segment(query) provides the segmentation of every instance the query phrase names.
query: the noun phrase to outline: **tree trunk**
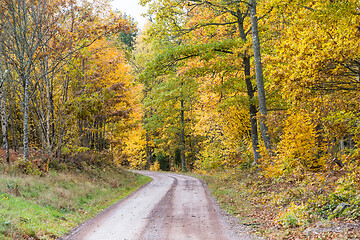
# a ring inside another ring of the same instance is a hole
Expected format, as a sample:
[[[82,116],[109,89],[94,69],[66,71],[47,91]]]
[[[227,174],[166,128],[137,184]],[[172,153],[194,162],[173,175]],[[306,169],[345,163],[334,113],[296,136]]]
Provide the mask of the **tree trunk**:
[[[151,160],[152,160],[151,158],[152,152],[151,154],[150,139],[150,135],[147,129],[146,132],[146,169],[149,169],[150,168]]]
[[[24,107],[23,112],[23,130],[24,134],[23,139],[23,145],[24,149],[23,155],[24,159],[28,160],[29,158],[29,80],[27,76],[22,76],[23,82],[23,91],[24,89],[23,104]]]
[[[258,148],[259,142],[258,138],[257,121],[256,117],[257,113],[257,109],[254,103],[253,104],[254,94],[254,89],[252,85],[251,78],[251,72],[250,57],[247,51],[245,51],[244,54],[243,59],[244,69],[245,81],[247,89],[247,93],[249,98],[249,110],[250,116],[251,132],[251,136],[253,152],[254,163],[255,165],[258,161],[259,157]],[[245,44],[247,41],[247,37],[244,28],[242,16],[242,14],[239,9],[237,12],[238,18],[238,28],[240,37]]]
[[[3,148],[7,149],[6,150],[6,161],[8,165],[10,165],[9,154],[8,134],[8,122],[6,106],[5,84],[6,73],[3,73],[1,77],[0,96],[0,106],[1,122],[2,126],[3,142]]]
[[[247,88],[247,92],[249,97],[249,110],[250,114],[251,132],[252,147],[253,149],[254,164],[258,163],[259,156],[258,147],[259,143],[258,138],[257,121],[256,117],[257,113],[257,109],[254,103],[253,104],[254,94],[254,90],[252,86],[250,74],[250,57],[246,52],[243,61],[244,59],[244,65],[245,79]]]
[[[54,127],[52,123],[51,123],[53,119],[54,115],[53,102],[52,95],[53,97],[52,90],[52,85],[50,77],[47,75],[45,75],[46,99],[46,105],[47,103],[46,112],[46,149],[49,155],[51,155],[53,143],[52,145],[53,139]],[[45,58],[45,67],[44,71],[48,73],[48,60],[46,56]]]
[[[90,144],[92,135],[92,131],[90,130],[89,129],[90,125],[91,126],[89,122],[86,120],[84,120],[84,129],[85,135],[84,133],[85,137],[85,146],[86,148],[90,148]]]
[[[102,149],[105,149],[107,147],[106,144],[106,138],[105,140],[106,132],[106,120],[103,120],[103,142]]]
[[[197,157],[198,152],[196,151],[198,151],[197,148],[198,148],[197,145],[197,140],[195,136],[194,137],[194,162],[197,162],[198,158]]]
[[[66,129],[67,128],[63,127],[60,132],[59,141],[58,143],[57,156],[59,162],[61,158],[61,154],[63,139],[66,133]]]
[[[181,104],[181,130],[180,134],[181,150],[181,157],[182,171],[186,171],[185,153],[185,125],[184,108],[184,99],[180,100]]]
[[[11,124],[12,142],[12,148],[16,151],[18,151],[18,144],[16,136],[16,125],[14,119],[16,117],[14,113],[14,105],[13,101],[10,101],[9,108],[9,114],[11,121],[10,120]],[[11,100],[12,98],[10,97],[9,99]]]
[[[260,128],[262,137],[267,151],[270,151],[271,148],[270,143],[270,139],[268,135],[268,129],[265,121],[267,114],[266,100],[264,84],[263,73],[261,59],[261,49],[258,30],[258,20],[256,14],[256,0],[250,0],[250,10],[251,22],[252,32],[253,44],[255,63],[256,76],[258,93],[259,102],[260,120]]]
[[[83,147],[84,145],[84,136],[83,127],[82,120],[80,119],[78,119],[78,128],[79,132],[78,135],[79,133],[80,142],[80,146]]]

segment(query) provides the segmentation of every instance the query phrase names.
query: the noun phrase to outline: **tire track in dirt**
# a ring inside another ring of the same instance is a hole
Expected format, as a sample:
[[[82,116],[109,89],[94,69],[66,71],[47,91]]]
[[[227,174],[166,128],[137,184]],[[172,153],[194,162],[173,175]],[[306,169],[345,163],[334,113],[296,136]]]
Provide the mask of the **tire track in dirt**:
[[[136,172],[152,177],[153,181],[138,191],[132,194],[125,199],[120,201],[94,218],[84,223],[62,239],[67,240],[121,240],[125,239],[130,240],[217,240],[258,239],[248,232],[248,228],[238,224],[236,220],[228,216],[224,211],[220,210],[214,199],[211,196],[205,183],[193,177],[171,173],[140,171]]]

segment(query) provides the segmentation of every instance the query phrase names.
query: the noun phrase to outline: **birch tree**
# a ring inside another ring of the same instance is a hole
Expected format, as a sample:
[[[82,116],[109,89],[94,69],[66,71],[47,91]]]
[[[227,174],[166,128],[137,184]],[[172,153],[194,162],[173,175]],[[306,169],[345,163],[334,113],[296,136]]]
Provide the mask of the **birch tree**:
[[[7,164],[10,164],[9,154],[8,133],[8,121],[6,105],[6,95],[5,82],[8,74],[8,70],[2,70],[3,68],[2,61],[0,61],[0,110],[1,118],[2,136],[3,146],[2,146],[6,151],[6,160]]]
[[[18,79],[22,87],[22,101],[23,123],[23,157],[27,160],[29,157],[29,110],[31,94],[31,85],[30,81],[34,78],[34,71],[41,55],[41,47],[47,44],[45,36],[51,31],[51,22],[47,13],[47,9],[49,9],[49,2],[46,0],[37,1],[31,0],[2,0],[1,3],[5,11],[2,17],[4,39],[7,41],[3,41],[3,53],[8,62],[13,67],[17,74]]]

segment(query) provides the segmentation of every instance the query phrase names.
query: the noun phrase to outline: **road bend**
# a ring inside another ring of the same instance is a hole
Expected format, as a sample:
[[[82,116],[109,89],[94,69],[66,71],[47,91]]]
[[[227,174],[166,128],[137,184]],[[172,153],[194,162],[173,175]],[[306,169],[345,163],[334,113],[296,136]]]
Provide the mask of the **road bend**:
[[[65,240],[219,240],[256,239],[245,226],[239,225],[235,219],[230,217],[221,210],[211,196],[207,187],[204,182],[192,177],[171,173],[140,171],[136,172],[150,177],[154,180],[139,190],[104,211],[94,218],[86,222],[62,239]]]

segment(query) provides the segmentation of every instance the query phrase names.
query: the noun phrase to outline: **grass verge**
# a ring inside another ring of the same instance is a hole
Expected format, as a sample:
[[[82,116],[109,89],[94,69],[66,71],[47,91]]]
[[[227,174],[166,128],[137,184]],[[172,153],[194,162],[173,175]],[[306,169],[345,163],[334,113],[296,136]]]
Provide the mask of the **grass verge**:
[[[43,176],[35,176],[16,174],[5,171],[0,178],[0,239],[55,239],[61,236],[84,221],[91,218],[104,209],[130,194],[142,185],[151,180],[148,177],[121,170],[115,167],[109,167],[102,169],[89,166],[85,166],[81,171],[77,170],[71,170],[59,172],[52,171]]]

